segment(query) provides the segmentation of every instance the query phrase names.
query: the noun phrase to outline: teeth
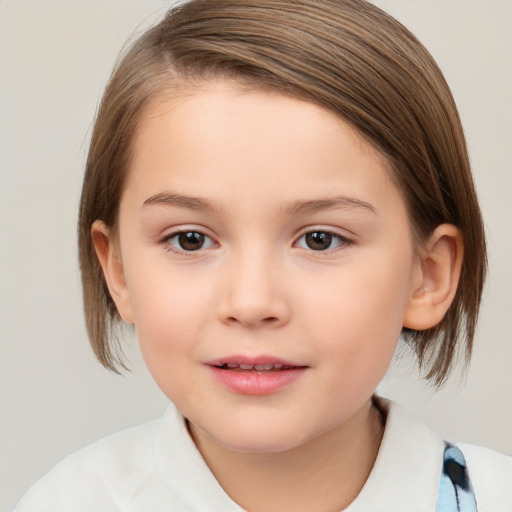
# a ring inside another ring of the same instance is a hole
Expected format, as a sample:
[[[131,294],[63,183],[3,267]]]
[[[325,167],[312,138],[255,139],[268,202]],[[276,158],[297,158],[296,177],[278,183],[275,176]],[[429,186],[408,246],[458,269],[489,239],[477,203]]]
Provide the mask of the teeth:
[[[266,371],[270,370],[274,368],[274,365],[272,364],[267,364],[263,365],[255,365],[254,368],[255,370],[262,371]]]
[[[225,363],[219,367],[233,370],[237,369],[249,371],[249,370],[260,371],[266,371],[287,369],[291,367],[286,365],[277,363],[275,364],[270,363],[268,364],[262,364],[254,365],[231,362],[229,363]]]

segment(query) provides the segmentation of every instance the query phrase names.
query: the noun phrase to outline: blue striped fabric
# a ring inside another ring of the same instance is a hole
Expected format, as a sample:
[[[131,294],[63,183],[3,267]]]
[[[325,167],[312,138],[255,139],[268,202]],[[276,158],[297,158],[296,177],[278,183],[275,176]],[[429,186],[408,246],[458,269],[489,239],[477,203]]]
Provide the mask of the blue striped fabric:
[[[443,470],[441,477],[436,512],[478,512],[476,501],[470,479],[468,473],[464,456],[460,449],[453,445],[445,443]]]

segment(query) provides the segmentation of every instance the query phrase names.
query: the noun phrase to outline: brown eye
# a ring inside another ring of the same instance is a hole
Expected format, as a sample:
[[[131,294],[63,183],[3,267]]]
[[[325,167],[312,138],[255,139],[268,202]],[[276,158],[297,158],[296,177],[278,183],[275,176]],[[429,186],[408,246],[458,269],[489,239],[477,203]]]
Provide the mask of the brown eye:
[[[315,251],[324,251],[337,248],[350,243],[351,242],[339,234],[322,231],[312,231],[305,234],[298,240],[297,245],[299,247]]]
[[[167,237],[163,241],[171,246],[175,251],[182,252],[193,252],[208,248],[214,245],[213,240],[202,233],[193,231],[180,231],[182,232],[177,232]]]
[[[315,250],[324,250],[328,249],[331,245],[333,237],[331,234],[323,232],[314,232],[306,234],[305,239],[306,244],[310,249]]]
[[[178,236],[178,242],[181,248],[187,251],[192,251],[200,249],[203,246],[205,237],[203,234],[196,232],[189,232],[185,233],[180,233]]]

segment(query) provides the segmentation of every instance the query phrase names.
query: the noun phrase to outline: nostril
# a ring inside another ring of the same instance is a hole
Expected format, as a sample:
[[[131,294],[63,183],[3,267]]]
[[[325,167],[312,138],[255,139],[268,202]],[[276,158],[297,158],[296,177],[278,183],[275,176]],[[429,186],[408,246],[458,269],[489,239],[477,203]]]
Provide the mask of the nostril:
[[[250,323],[259,324],[265,324],[270,325],[279,322],[279,318],[274,316],[270,317],[266,317],[259,320],[251,321],[244,321],[234,316],[231,316],[226,319],[228,323],[237,323],[252,324]]]

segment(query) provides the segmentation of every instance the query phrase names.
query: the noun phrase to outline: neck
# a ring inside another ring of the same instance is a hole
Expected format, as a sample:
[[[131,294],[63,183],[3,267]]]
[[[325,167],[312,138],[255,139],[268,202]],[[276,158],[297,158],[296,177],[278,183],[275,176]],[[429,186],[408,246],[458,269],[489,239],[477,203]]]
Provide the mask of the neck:
[[[334,512],[346,508],[357,496],[363,487],[375,462],[383,433],[383,417],[370,400],[347,421],[306,444],[284,452],[272,453],[249,453],[233,451],[215,442],[205,434],[191,426],[191,433],[200,452],[218,481],[231,498],[243,508],[251,512],[280,512],[284,510]]]

